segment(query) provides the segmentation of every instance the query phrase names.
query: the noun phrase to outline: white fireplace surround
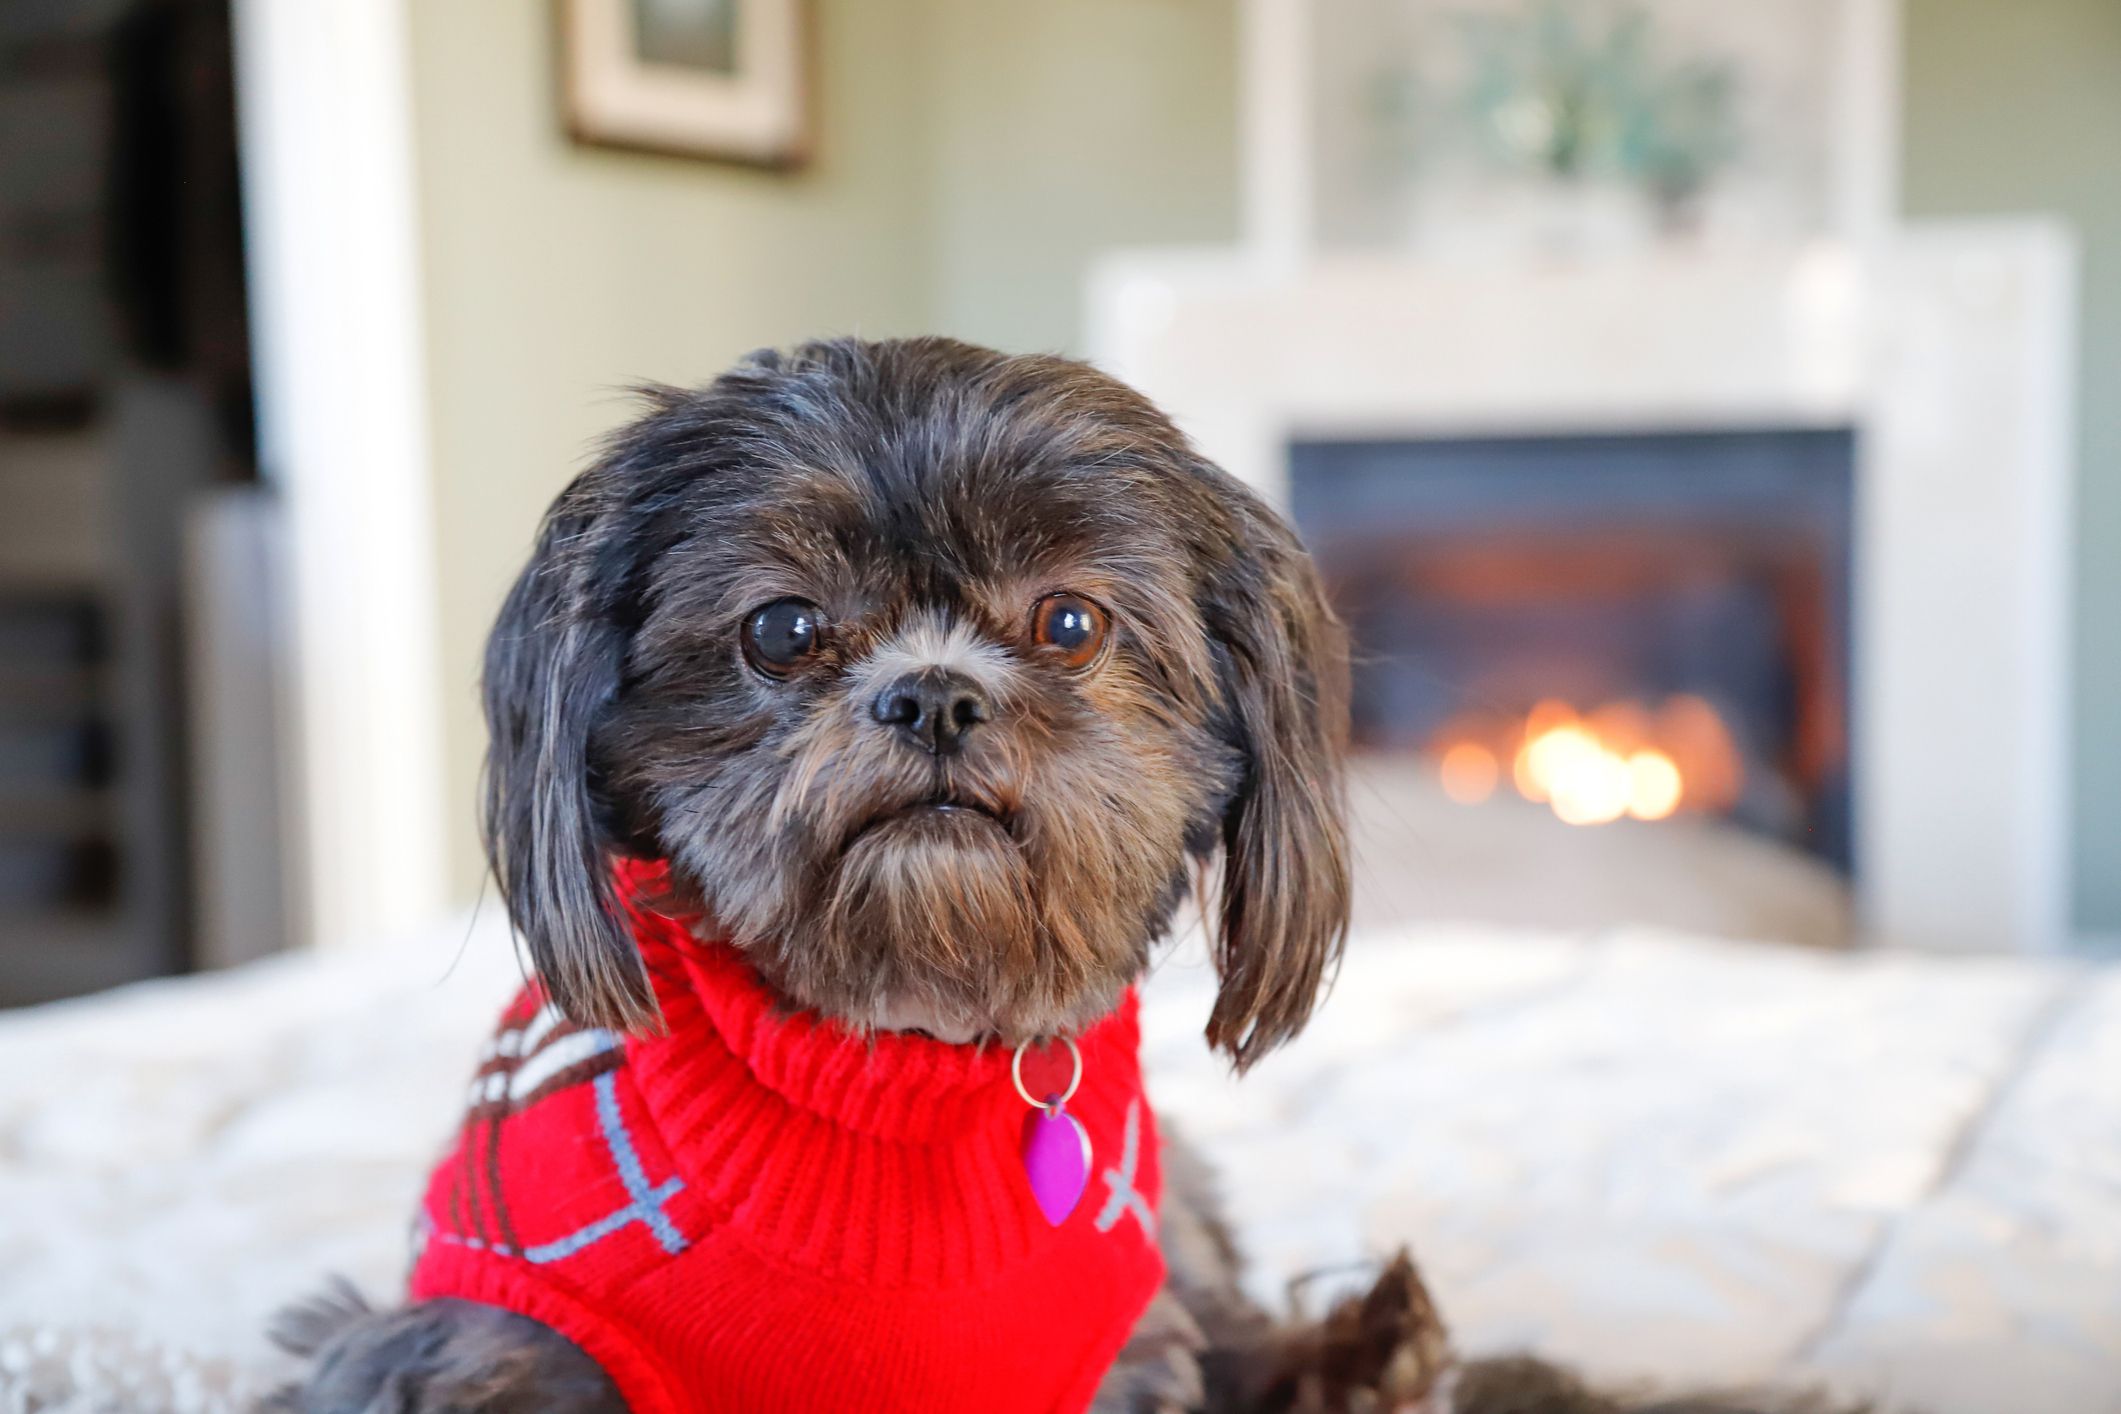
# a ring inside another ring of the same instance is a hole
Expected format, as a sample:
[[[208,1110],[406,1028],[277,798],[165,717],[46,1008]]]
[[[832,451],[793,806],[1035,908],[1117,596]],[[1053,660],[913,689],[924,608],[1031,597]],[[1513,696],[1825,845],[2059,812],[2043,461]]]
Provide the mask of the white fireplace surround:
[[[1282,497],[1292,439],[1846,425],[1857,432],[1853,717],[1856,889],[1866,933],[1879,940],[1953,949],[2053,950],[2067,943],[2067,603],[2075,341],[2074,250],[2066,232],[2048,223],[2016,222],[1914,228],[1856,248],[1830,244],[1788,254],[1648,255],[1630,263],[1432,266],[1392,259],[1293,261],[1270,254],[1175,252],[1113,256],[1090,281],[1090,342],[1095,358],[1167,408],[1210,457],[1275,500]]]

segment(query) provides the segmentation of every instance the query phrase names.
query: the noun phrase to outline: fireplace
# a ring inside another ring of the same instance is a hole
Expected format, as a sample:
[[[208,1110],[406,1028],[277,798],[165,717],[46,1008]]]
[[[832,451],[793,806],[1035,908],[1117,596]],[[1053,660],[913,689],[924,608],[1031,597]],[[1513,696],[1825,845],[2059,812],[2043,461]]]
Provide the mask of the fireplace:
[[[1725,577],[1753,593],[1818,594],[1826,606],[1784,618],[1827,627],[1808,659],[1777,647],[1780,674],[1839,677],[1809,698],[1808,728],[1771,720],[1752,757],[1793,782],[1800,809],[1762,823],[1819,851],[1752,850],[1749,831],[1661,823],[1568,827],[1537,806],[1460,808],[1432,788],[1401,854],[1376,854],[1381,872],[1426,859],[1513,899],[1550,893],[1563,869],[1592,869],[1619,854],[1669,860],[1706,841],[1800,867],[1835,853],[1855,862],[1846,879],[1865,937],[1944,949],[2053,949],[2069,944],[2068,631],[2076,285],[2072,242],[2045,221],[1898,228],[1876,247],[1823,243],[1797,251],[1694,251],[1619,261],[1311,259],[1301,247],[1117,253],[1098,263],[1087,329],[1094,356],[1170,411],[1206,457],[1296,516],[1313,538],[1361,551],[1396,531],[1402,607],[1424,606],[1421,550],[1448,545],[1455,520],[1523,548],[1531,509],[1544,508],[1548,544],[1589,544],[1545,489],[1631,442],[1645,452],[1646,506],[1608,506],[1594,522],[1602,540],[1628,518],[1672,555],[1733,548],[1758,532],[1794,572]],[[1619,674],[1580,686],[1468,686],[1480,662],[1421,652],[1422,619],[1385,618],[1350,602],[1371,655],[1363,671],[1365,734],[1423,746],[1400,695],[1433,690],[1433,732],[1460,706],[1532,707],[1550,695],[1580,714],[1629,697],[1654,707],[1686,690]],[[1427,504],[1429,487],[1483,479],[1438,463],[1454,449],[1509,459],[1572,441],[1578,455],[1540,475],[1524,502]],[[1617,433],[1743,428],[1704,461],[1669,455],[1687,440],[1522,437],[1535,429]],[[1412,755],[1370,765],[1352,784],[1359,802],[1379,777],[1441,768]],[[1650,872],[1721,893],[1729,883],[1681,861]],[[1559,863],[1498,839],[1521,825],[1553,840]],[[1325,546],[1345,600],[1348,552]],[[1693,501],[1693,492],[1731,498],[1721,516]],[[1528,596],[1520,565],[1497,581]],[[1450,651],[1481,647],[1463,627]]]
[[[1420,754],[1447,796],[1470,807],[1504,792],[1542,803],[1571,825],[1714,815],[1791,843],[1846,870],[1851,867],[1850,638],[1854,433],[1847,428],[1296,442],[1290,460],[1289,507],[1355,637],[1354,728],[1359,747]]]

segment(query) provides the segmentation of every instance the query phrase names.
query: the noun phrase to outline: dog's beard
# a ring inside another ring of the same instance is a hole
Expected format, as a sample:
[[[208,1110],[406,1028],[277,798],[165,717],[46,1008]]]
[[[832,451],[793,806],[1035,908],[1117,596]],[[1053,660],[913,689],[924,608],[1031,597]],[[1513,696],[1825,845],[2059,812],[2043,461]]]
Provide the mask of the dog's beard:
[[[1075,1030],[1109,1011],[1141,971],[1187,884],[1186,802],[1176,789],[1160,789],[1153,766],[1135,772],[1134,788],[1119,798],[1100,784],[1119,770],[1088,771],[1072,758],[1025,766],[998,753],[942,770],[836,735],[809,743],[818,756],[769,754],[729,763],[718,784],[691,802],[682,816],[718,822],[674,842],[673,859],[712,925],[745,950],[768,984],[790,1002],[864,1029],[923,1030],[953,1042],[990,1037],[1011,1042]]]
[[[1039,976],[1037,888],[1028,863],[998,821],[974,810],[921,808],[886,819],[860,833],[841,856],[820,921],[820,950],[847,962],[850,981],[874,990],[866,1010],[871,1023],[887,1029],[921,1029],[952,1040],[970,1039],[1023,1009],[1022,991]]]
[[[1145,966],[1151,936],[1160,929],[1155,888],[1128,875],[1078,878],[1049,849],[1056,824],[1034,808],[1017,813],[1006,823],[982,809],[921,806],[888,814],[858,830],[814,881],[816,896],[781,945],[766,951],[768,976],[798,1000],[863,1027],[922,1030],[951,1041],[991,1036],[1010,1042],[1075,1029],[1112,1008],[1125,985]],[[1091,844],[1084,852],[1100,857],[1106,850]]]

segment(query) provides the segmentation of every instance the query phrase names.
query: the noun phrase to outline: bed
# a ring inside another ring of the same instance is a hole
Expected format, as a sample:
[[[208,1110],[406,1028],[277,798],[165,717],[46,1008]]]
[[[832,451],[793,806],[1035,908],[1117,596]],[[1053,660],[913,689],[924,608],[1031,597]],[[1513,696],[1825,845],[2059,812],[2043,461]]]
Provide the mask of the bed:
[[[1747,943],[1665,928],[1388,923],[1366,919],[1319,1018],[1300,1041],[1234,1083],[1198,1041],[1213,980],[1190,947],[1163,963],[1146,992],[1145,1034],[1153,1097],[1219,1166],[1262,1300],[1321,1302],[1409,1242],[1466,1350],[1533,1349],[1617,1381],[1696,1384],[1794,1378],[1946,1414],[2121,1411],[2121,972],[2058,960],[1950,958]],[[149,984],[0,1018],[0,1409],[236,1409],[277,1373],[261,1332],[270,1311],[336,1272],[381,1295],[402,1280],[415,1189],[454,1117],[471,1054],[517,976],[508,937],[491,910],[426,937],[338,956],[282,958],[217,975]]]

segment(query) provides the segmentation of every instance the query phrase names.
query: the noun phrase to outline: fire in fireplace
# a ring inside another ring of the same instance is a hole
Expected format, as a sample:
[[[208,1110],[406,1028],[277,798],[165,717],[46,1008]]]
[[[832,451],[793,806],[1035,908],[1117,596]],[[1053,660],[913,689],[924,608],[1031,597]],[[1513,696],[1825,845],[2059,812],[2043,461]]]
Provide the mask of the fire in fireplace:
[[[1853,436],[1845,430],[1771,429],[1720,432],[1301,443],[1292,450],[1290,506],[1356,639],[1355,728],[1359,746],[1421,755],[1447,797],[1471,807],[1506,793],[1543,804],[1572,825],[1709,816],[1730,819],[1849,866],[1848,642]]]
[[[1543,700],[1521,715],[1470,711],[1451,719],[1422,745],[1446,796],[1461,804],[1479,804],[1507,788],[1528,801],[1546,804],[1561,821],[1577,825],[1603,824],[1626,817],[1652,822],[1683,813],[1728,814],[1743,798],[1745,764],[1731,733],[1712,703],[1697,695],[1681,692],[1654,706],[1633,700],[1616,701],[1584,714],[1559,699]]]

